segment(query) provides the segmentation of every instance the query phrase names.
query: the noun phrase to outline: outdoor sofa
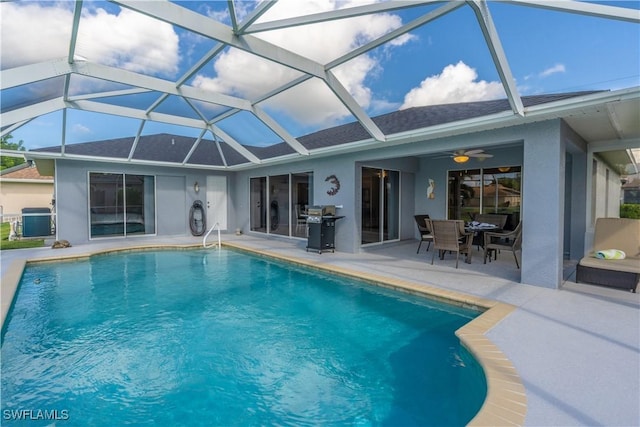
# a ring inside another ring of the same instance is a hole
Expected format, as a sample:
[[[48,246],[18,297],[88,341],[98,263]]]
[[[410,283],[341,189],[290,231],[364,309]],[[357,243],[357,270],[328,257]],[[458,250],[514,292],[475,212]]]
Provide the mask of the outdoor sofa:
[[[636,292],[640,278],[640,219],[616,218],[598,218],[596,221],[593,246],[591,251],[579,261],[576,274],[576,281],[578,282],[618,288]],[[623,251],[627,256],[623,259],[601,259],[595,256],[600,251],[605,251],[615,249]]]

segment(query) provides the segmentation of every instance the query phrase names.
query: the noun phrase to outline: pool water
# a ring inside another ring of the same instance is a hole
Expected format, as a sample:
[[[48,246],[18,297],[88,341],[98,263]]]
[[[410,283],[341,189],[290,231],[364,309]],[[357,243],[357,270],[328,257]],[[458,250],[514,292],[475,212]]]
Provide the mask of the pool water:
[[[25,270],[16,299],[2,334],[2,425],[47,425],[52,422],[60,426],[169,425],[173,426],[226,425],[464,425],[477,413],[487,393],[483,370],[457,340],[453,332],[476,316],[477,312],[244,253],[225,249],[218,251],[157,251],[95,256],[88,260],[30,265]]]

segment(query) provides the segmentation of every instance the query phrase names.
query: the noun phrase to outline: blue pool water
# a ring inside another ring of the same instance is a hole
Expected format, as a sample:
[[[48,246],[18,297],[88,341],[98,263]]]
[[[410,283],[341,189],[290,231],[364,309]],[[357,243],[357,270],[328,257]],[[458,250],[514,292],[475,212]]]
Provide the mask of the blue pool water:
[[[2,425],[112,426],[135,425],[195,426],[200,425],[386,425],[464,425],[477,413],[487,392],[483,371],[454,336],[455,330],[476,316],[476,312],[259,257],[229,250],[213,251],[146,251],[98,256],[82,261],[28,265],[2,335]]]

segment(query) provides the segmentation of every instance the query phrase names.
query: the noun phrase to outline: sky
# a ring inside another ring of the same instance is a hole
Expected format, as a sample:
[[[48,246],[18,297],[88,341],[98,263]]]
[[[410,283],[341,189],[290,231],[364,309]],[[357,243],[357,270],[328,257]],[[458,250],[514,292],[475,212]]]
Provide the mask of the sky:
[[[465,6],[334,68],[335,76],[370,117],[415,106],[505,98],[504,90],[471,7]],[[640,85],[640,28],[638,24],[494,2],[488,5],[520,95],[596,90],[614,90]],[[74,57],[175,82],[215,45],[215,41],[106,2],[85,0]],[[73,14],[72,1],[22,1],[0,3],[2,70],[67,57]],[[253,34],[262,39],[325,64],[439,6],[438,4],[302,27]],[[296,71],[236,49],[225,49],[185,82],[199,89],[255,100],[301,74]],[[258,104],[294,137],[355,120],[321,80],[312,79]],[[141,126],[138,120],[68,109],[64,133],[67,144],[136,135]],[[21,141],[30,149],[61,144],[63,112],[45,115],[12,132],[13,142]],[[257,22],[263,22],[364,4],[364,0],[280,0]],[[250,145],[269,145],[280,138],[249,113],[238,114],[217,124],[235,139]],[[3,112],[43,96],[57,96],[62,86],[60,79],[2,92]],[[230,26],[230,18],[226,1],[179,2],[180,5]],[[89,78],[72,77],[69,95],[80,95],[97,90],[112,90],[123,87]],[[145,109],[158,98],[158,93],[106,99],[101,102]],[[196,118],[196,113],[177,96],[160,104],[156,111]],[[201,130],[146,122],[142,134],[166,132],[197,137]],[[226,108],[202,103],[195,104],[208,118],[224,112]],[[256,7],[253,1],[235,2],[239,21]],[[599,3],[639,10],[640,1],[603,1]]]

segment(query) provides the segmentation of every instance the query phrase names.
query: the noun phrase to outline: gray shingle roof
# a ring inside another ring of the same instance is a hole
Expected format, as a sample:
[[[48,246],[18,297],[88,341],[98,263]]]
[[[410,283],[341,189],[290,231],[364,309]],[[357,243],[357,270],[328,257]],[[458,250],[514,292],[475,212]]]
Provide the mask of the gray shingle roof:
[[[414,107],[371,118],[384,134],[388,135],[490,115],[511,110],[507,99]],[[196,138],[166,134],[158,134],[140,137],[132,159],[141,160],[182,163],[196,141]],[[315,149],[335,146],[372,138],[358,121],[315,132],[298,138],[299,142],[310,151]],[[228,167],[249,162],[243,156],[226,144],[220,142],[220,151],[214,141],[203,139],[196,148],[186,164],[218,166],[224,165],[220,152],[221,149]],[[134,141],[134,137],[65,145],[65,153],[72,154],[127,159]],[[246,146],[246,149],[261,159],[266,159],[296,153],[285,141],[266,147]],[[594,93],[594,91],[530,96],[522,97],[523,106],[528,107]],[[32,150],[36,152],[60,152],[60,146]]]

